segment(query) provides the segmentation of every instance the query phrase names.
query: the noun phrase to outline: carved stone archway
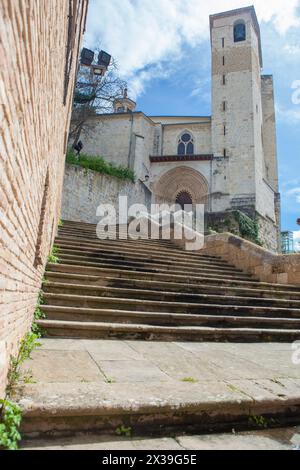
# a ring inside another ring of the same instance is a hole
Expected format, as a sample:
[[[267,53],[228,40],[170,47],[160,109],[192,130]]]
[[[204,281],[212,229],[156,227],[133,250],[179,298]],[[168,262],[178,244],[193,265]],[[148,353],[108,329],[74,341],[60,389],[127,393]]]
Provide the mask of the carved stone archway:
[[[188,193],[191,199],[193,204],[205,204],[207,209],[209,190],[208,182],[205,177],[199,172],[189,167],[181,166],[170,170],[163,174],[154,187],[155,199],[158,204],[166,203],[169,204],[174,204],[178,196],[182,193]]]

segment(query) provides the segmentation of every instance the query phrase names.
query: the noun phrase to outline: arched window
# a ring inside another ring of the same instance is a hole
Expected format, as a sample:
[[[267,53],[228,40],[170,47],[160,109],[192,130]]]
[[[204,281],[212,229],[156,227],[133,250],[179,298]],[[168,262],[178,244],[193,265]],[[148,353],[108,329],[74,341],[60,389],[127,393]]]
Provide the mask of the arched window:
[[[245,41],[246,39],[246,26],[245,22],[241,21],[238,21],[234,26],[234,42],[238,42]]]
[[[183,133],[179,139],[178,144],[178,149],[177,151],[178,155],[193,155],[194,153],[194,142],[193,138],[190,133],[186,132],[184,133]]]

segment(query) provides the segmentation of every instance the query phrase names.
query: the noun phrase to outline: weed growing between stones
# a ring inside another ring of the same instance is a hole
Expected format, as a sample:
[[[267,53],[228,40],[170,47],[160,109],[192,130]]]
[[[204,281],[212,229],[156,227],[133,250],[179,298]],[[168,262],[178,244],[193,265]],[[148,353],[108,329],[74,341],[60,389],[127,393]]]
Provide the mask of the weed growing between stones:
[[[41,344],[38,341],[39,336],[30,330],[21,341],[19,351],[16,357],[11,356],[10,366],[8,376],[8,382],[5,399],[0,399],[0,449],[14,450],[18,450],[18,443],[21,438],[19,431],[19,428],[21,423],[22,415],[20,407],[10,399],[14,394],[16,385],[20,377],[20,367],[25,360],[30,358],[33,350]],[[32,380],[32,374],[30,379]]]
[[[268,427],[268,423],[267,419],[262,416],[251,415],[250,417],[249,415],[249,423],[252,424],[253,424],[259,427],[266,428]]]
[[[192,377],[186,377],[182,379],[182,382],[195,383],[199,382],[198,381]]]
[[[120,436],[131,437],[132,433],[132,429],[131,427],[127,427],[123,425],[122,425],[116,429],[116,434]]]
[[[56,264],[59,263],[59,257],[57,256],[59,251],[59,248],[55,245],[53,245],[52,249],[48,257],[48,263]]]
[[[42,305],[44,304],[43,293],[41,290],[38,297],[37,304],[34,314],[34,318],[31,330],[34,334],[36,334],[39,338],[43,336],[43,332],[36,322],[36,321],[40,319],[44,319],[46,316],[42,309]]]

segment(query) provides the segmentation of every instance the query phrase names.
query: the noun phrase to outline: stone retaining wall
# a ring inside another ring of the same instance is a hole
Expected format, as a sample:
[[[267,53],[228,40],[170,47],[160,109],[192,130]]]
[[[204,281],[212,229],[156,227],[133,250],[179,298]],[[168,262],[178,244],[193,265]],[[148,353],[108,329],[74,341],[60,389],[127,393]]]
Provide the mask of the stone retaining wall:
[[[111,176],[82,168],[76,165],[66,164],[63,192],[62,207],[62,211],[61,215],[62,219],[67,220],[97,224],[101,218],[96,216],[97,207],[101,204],[111,204],[118,209],[118,199],[119,195],[128,196],[128,206],[135,204],[145,204],[148,208],[151,203],[151,193],[144,184],[138,181],[134,183],[129,180],[121,179]]]
[[[256,276],[260,281],[265,282],[300,285],[300,254],[282,255],[278,255],[241,238],[228,233],[210,235],[205,238],[205,245],[201,253],[215,256],[219,256],[246,272]]]

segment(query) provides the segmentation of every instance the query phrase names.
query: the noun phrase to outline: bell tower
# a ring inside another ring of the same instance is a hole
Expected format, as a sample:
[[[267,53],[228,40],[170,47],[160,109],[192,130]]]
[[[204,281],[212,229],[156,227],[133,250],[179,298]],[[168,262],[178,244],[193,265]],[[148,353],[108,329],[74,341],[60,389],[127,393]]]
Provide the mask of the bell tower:
[[[217,14],[210,16],[210,22],[212,57],[212,149],[215,163],[212,170],[211,211],[216,212],[232,210],[240,210],[258,221],[261,234],[276,240],[280,224],[280,209],[278,189],[278,178],[276,146],[275,111],[273,89],[273,81],[271,76],[260,76],[263,64],[260,29],[254,7],[251,6]]]
[[[132,112],[135,110],[136,104],[134,101],[129,98],[128,97],[128,91],[126,87],[122,98],[117,98],[114,102],[113,104],[115,113],[125,113]]]
[[[212,143],[214,155],[228,160],[227,190],[231,198],[224,209],[228,209],[240,203],[247,204],[256,204],[256,188],[258,177],[263,177],[262,118],[261,79],[262,57],[260,31],[254,7],[247,7],[210,16],[212,59]]]

